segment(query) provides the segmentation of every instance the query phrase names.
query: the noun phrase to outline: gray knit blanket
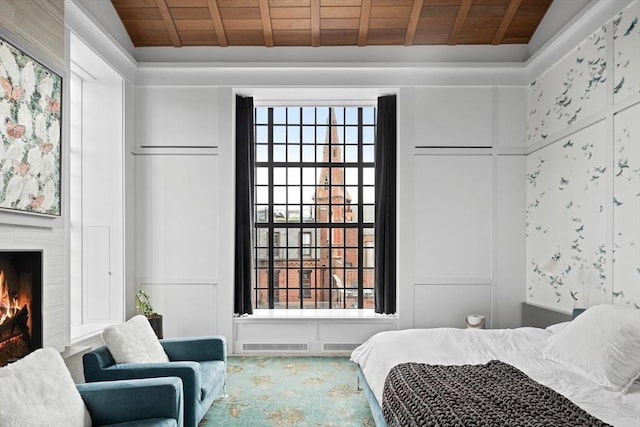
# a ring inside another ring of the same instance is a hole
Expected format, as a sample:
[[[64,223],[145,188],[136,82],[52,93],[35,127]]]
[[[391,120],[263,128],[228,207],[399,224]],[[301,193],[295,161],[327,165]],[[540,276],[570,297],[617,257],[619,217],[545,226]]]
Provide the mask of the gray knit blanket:
[[[559,393],[534,381],[518,369],[500,361],[495,360],[483,365],[432,365],[416,363],[403,363],[392,368],[384,384],[382,408],[383,415],[389,427],[430,426],[457,427],[488,426],[607,426],[609,425],[592,416]]]

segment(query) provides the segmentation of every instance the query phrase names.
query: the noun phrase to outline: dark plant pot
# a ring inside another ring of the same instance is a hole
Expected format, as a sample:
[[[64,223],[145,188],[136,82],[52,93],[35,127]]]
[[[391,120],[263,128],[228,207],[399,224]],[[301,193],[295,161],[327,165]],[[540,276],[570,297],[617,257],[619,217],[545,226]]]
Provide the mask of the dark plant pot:
[[[150,324],[156,335],[159,339],[163,339],[163,316],[159,314],[152,314],[154,315],[147,316],[147,318]]]

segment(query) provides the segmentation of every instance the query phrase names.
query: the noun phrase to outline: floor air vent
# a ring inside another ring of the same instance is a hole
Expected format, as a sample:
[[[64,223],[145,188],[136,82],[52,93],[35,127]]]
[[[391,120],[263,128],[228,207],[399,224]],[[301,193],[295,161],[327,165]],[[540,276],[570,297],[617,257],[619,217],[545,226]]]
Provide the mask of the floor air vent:
[[[323,343],[323,351],[330,352],[337,352],[352,351],[360,345],[359,343]]]
[[[308,343],[242,343],[242,351],[251,351],[274,352],[308,352]]]

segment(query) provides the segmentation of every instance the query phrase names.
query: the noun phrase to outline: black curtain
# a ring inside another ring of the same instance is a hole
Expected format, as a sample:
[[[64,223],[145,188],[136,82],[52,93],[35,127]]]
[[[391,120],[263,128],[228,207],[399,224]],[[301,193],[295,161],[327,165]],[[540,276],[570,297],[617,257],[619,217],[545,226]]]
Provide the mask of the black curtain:
[[[236,186],[235,209],[235,250],[234,281],[234,314],[238,315],[253,314],[251,298],[253,279],[252,253],[253,249],[253,202],[254,180],[254,152],[253,148],[254,136],[254,127],[253,118],[254,110],[252,97],[236,96]]]
[[[396,95],[378,97],[377,118],[377,131],[375,145],[375,185],[376,189],[375,232],[375,313],[390,314],[396,313],[396,145]]]

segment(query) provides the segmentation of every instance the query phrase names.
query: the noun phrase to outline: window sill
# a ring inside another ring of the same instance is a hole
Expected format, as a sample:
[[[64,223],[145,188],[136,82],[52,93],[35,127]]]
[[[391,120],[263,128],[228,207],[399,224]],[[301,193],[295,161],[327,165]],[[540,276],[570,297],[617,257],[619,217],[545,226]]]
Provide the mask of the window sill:
[[[343,319],[358,320],[360,319],[369,321],[372,320],[397,320],[397,315],[386,315],[376,314],[373,309],[271,309],[255,309],[253,315],[237,317],[234,320],[285,320],[289,319],[294,320],[302,320],[306,319],[313,320],[319,320],[323,319],[332,320],[345,320]]]

